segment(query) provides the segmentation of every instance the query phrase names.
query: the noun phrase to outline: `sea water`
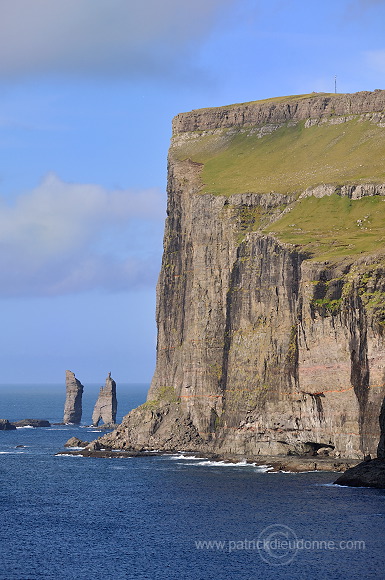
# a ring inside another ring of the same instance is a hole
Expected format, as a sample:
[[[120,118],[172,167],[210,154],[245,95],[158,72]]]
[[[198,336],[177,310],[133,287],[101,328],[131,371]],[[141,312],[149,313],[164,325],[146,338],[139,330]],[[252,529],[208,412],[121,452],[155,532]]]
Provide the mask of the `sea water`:
[[[183,453],[148,457],[103,459],[56,455],[71,435],[90,440],[100,435],[96,430],[85,426],[90,420],[98,389],[94,386],[84,394],[84,425],[31,429],[25,428],[0,433],[0,580],[58,580],[183,579],[190,580],[287,579],[381,579],[385,577],[385,491],[361,488],[345,488],[332,485],[335,473],[313,472],[296,474],[271,472],[269,468],[246,464],[217,463]],[[63,388],[51,386],[0,387],[0,419],[40,418],[59,423],[62,419],[64,400]],[[119,419],[130,409],[144,401],[147,385],[118,385]]]

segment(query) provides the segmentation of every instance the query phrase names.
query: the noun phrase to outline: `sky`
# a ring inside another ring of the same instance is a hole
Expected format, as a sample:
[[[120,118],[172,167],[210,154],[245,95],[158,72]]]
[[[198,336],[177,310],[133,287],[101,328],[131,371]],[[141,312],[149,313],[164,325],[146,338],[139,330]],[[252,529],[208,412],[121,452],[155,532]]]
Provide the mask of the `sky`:
[[[167,154],[173,116],[183,111],[294,94],[334,91],[334,80],[337,75],[337,92],[385,89],[385,0],[325,0],[321,2],[285,0],[0,0],[0,308],[1,316],[0,361],[1,383],[63,383],[65,370],[72,370],[83,383],[103,382],[109,371],[117,382],[149,382],[154,371],[156,343],[155,291],[161,260],[166,201]]]

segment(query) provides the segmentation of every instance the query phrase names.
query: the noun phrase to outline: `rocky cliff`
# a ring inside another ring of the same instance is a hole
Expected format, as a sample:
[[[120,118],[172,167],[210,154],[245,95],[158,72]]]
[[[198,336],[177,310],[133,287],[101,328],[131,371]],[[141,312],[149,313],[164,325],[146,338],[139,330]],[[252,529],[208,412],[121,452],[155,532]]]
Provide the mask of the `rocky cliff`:
[[[157,365],[147,402],[129,414],[118,429],[100,440],[105,447],[195,450],[243,456],[294,454],[317,454],[355,458],[375,453],[380,435],[378,418],[385,391],[385,202],[385,90],[347,95],[304,95],[181,114],[174,119],[168,169],[168,202],[163,261],[157,291]]]

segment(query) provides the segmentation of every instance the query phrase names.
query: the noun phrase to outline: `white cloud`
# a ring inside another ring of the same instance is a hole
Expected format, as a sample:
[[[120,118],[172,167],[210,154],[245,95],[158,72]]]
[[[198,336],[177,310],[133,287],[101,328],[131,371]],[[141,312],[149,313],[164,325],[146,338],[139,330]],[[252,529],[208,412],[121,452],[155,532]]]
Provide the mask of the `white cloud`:
[[[190,2],[183,0],[0,0],[0,74],[5,75],[33,74],[38,72],[117,73],[143,74],[156,72],[165,74],[176,63],[180,63],[185,51],[207,34],[214,21],[232,0],[195,0]]]
[[[97,185],[63,183],[55,174],[49,174],[37,188],[18,197],[12,206],[0,199],[0,296],[52,295],[83,291],[96,288],[111,291],[125,290],[138,285],[154,283],[158,272],[161,249],[161,235],[164,219],[164,197],[159,190],[151,189],[139,191],[108,191]]]

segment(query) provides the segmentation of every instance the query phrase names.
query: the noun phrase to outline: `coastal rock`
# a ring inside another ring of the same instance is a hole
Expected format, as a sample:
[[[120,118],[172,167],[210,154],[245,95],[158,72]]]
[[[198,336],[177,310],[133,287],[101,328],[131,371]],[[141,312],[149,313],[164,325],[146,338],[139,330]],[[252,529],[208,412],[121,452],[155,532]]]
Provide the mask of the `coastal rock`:
[[[82,416],[82,396],[84,387],[71,371],[67,370],[66,373],[66,399],[64,409],[64,415],[63,420],[64,424],[80,424]]]
[[[371,487],[381,489],[385,489],[385,459],[381,459],[377,458],[372,460],[362,462],[344,472],[334,483],[341,486],[362,487]]]
[[[71,437],[64,445],[64,447],[79,447],[83,448],[87,446],[90,443],[87,441],[83,441],[78,438],[74,436],[75,437]]]
[[[380,431],[380,438],[377,450],[377,458],[372,460],[370,455],[362,462],[355,466],[349,469],[334,482],[335,484],[356,487],[366,487],[385,488],[385,401],[385,397],[381,407],[379,419]]]
[[[380,431],[380,438],[379,443],[377,449],[377,458],[385,460],[385,397],[382,403],[379,419]]]
[[[37,419],[24,419],[16,422],[12,422],[12,425],[16,426],[15,427],[15,428],[20,427],[32,427],[36,428],[43,427],[51,427],[51,423],[47,420]]]
[[[0,419],[0,430],[15,430],[16,428],[14,425],[7,420],[5,419]]]
[[[104,386],[100,390],[99,396],[95,405],[92,417],[92,422],[93,426],[98,426],[101,419],[105,425],[114,425],[116,421],[117,404],[116,391],[116,383],[111,377],[111,373],[109,373]]]
[[[371,223],[368,212],[351,224],[349,211],[330,231],[330,244],[322,254],[323,235],[315,235],[319,214],[311,222],[305,210],[295,222],[293,216],[297,207],[324,207],[324,202],[333,203],[336,213],[355,204],[361,207],[371,198],[381,212],[385,186],[374,178],[353,183],[349,176],[325,184],[323,179],[304,180],[304,189],[288,188],[284,193],[261,189],[257,176],[253,188],[239,193],[209,193],[204,191],[202,160],[223,150],[236,138],[230,161],[247,153],[248,142],[255,146],[285,125],[288,131],[302,122],[296,135],[333,125],[329,148],[340,142],[342,151],[348,122],[359,128],[370,122],[381,135],[385,90],[348,95],[294,97],[185,113],[175,117],[168,163],[168,202],[162,266],[157,289],[157,365],[146,403],[129,414],[115,431],[102,437],[99,445],[113,449],[151,449],[197,451],[207,454],[244,457],[302,455],[359,460],[375,453],[379,437],[378,413],[384,396],[385,343],[384,339],[385,257],[383,247],[371,252],[367,249]],[[310,174],[318,156],[297,169],[296,177]],[[353,248],[353,240],[364,231],[369,234],[362,248]],[[350,226],[352,232],[336,248],[339,229]],[[346,142],[346,156],[352,145]]]

